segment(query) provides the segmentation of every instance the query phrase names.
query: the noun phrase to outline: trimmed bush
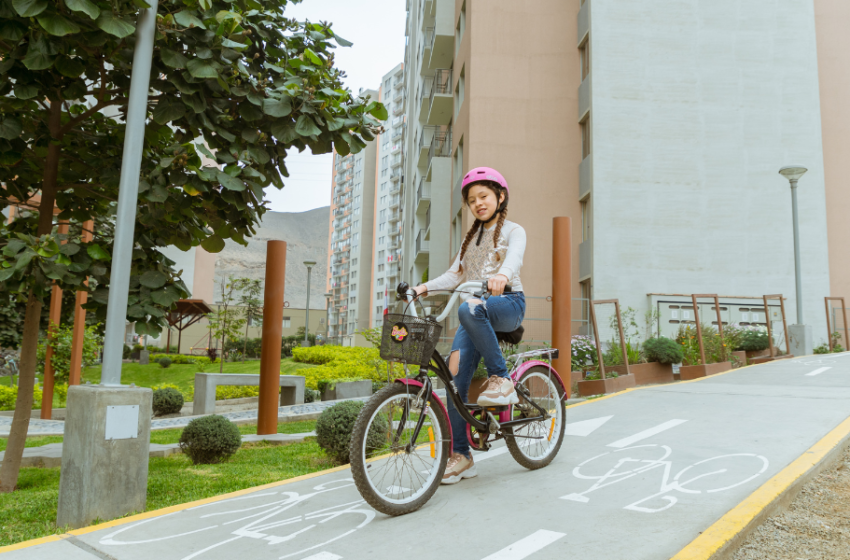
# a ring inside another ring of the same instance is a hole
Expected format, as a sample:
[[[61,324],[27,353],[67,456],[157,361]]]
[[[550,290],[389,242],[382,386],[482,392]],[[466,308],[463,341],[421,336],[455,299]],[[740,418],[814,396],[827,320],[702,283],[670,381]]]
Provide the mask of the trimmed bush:
[[[766,350],[770,346],[767,331],[765,330],[747,330],[742,333],[740,347],[735,350],[754,351]]]
[[[181,392],[175,388],[168,387],[154,390],[152,408],[155,416],[179,413],[184,405],[184,398]]]
[[[308,387],[305,389],[304,402],[307,403],[317,402],[321,400],[321,395],[319,391]]]
[[[664,364],[674,364],[682,362],[684,356],[681,346],[674,341],[665,337],[657,337],[646,340],[643,345],[643,352],[646,358],[650,362],[656,362]]]
[[[320,381],[334,382],[344,380],[358,380],[387,381],[387,363],[380,358],[378,349],[357,347],[326,346],[298,347],[293,349],[293,359],[297,362],[317,365],[318,367],[300,369],[298,374],[305,376],[306,386],[317,390]],[[404,370],[402,364],[394,364],[391,377],[395,378],[404,377]],[[418,366],[410,366],[409,370],[415,374],[418,370]]]
[[[356,401],[343,401],[323,411],[316,423],[317,444],[338,464],[349,464],[349,449],[353,428],[364,403]],[[388,428],[386,420],[381,417],[376,419],[369,434],[368,447],[379,448]]]
[[[179,444],[182,451],[194,464],[211,464],[224,462],[232,456],[241,446],[241,435],[238,428],[234,423],[220,415],[209,415],[192,420],[183,431],[180,437]]]
[[[157,362],[162,358],[168,358],[176,365],[194,364],[201,365],[206,365],[211,363],[210,359],[205,356],[199,356],[176,354],[165,354],[159,353],[157,354],[151,354],[149,357],[151,362]]]
[[[157,363],[163,368],[167,368],[171,366],[172,365],[172,361],[170,358],[166,357],[162,357],[157,360]]]
[[[0,385],[0,410],[14,410],[18,391],[17,387],[11,387],[4,385]],[[42,392],[40,388],[35,388],[34,391],[33,409],[41,408]],[[8,378],[4,378],[5,381]]]

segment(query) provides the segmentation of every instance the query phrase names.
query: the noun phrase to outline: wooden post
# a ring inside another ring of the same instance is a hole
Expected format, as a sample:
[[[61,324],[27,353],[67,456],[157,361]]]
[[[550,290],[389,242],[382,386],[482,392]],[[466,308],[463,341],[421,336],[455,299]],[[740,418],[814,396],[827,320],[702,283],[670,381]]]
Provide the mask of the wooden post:
[[[697,296],[692,294],[692,305],[693,303],[695,321],[699,346],[700,350],[701,364],[705,366],[706,362],[704,347],[700,322],[698,309]]]
[[[51,293],[51,299],[48,324],[48,343],[46,347],[43,384],[43,392],[40,419],[52,419],[53,396],[55,380],[55,373],[52,364],[52,358],[54,353],[54,349],[51,343],[53,339],[53,333],[54,325],[57,329],[61,322],[62,290],[54,281]],[[68,223],[63,223],[58,224],[58,234],[63,235],[68,233]]]
[[[70,362],[69,379],[68,386],[81,384],[81,373],[85,331],[86,311],[81,307],[87,303],[88,292],[82,291],[77,291],[76,295],[73,328],[72,348]],[[81,241],[84,243],[90,243],[93,237],[93,220],[84,222]],[[83,283],[88,287],[88,279]]]
[[[626,348],[618,299],[611,299],[607,300],[590,300],[590,316],[592,324],[596,346],[597,357],[600,369],[600,375],[601,379],[606,379],[602,349],[602,344],[599,338],[597,320],[595,309],[595,305],[613,303],[615,307],[621,350],[626,372],[626,376],[630,374],[628,359]]]
[[[830,322],[830,301],[833,300],[840,302],[842,311],[845,349],[850,349],[850,335],[848,335],[848,328],[846,306],[844,297],[825,297],[826,316],[826,320],[828,332],[828,343],[830,352],[832,352],[834,348],[834,343],[832,337],[833,332],[838,332],[838,327],[836,322]]]
[[[267,252],[263,316],[259,395],[259,402],[257,435],[277,434],[277,425],[279,401],[282,333],[287,245],[284,241],[272,240],[267,242]]]
[[[559,358],[552,361],[556,371],[560,371],[563,378],[568,379],[571,368],[571,328],[572,317],[571,302],[571,217],[554,217],[553,222],[552,294],[552,347],[559,349]],[[568,382],[566,388],[568,399],[571,386]]]

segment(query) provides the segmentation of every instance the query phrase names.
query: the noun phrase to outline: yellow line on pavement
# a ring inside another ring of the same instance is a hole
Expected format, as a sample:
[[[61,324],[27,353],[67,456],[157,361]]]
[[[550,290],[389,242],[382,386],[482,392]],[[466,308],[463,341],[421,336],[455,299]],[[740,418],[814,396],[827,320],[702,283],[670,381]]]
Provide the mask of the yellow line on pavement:
[[[849,417],[816,444],[727,513],[674,556],[671,560],[706,560],[719,551],[736,536],[756,521],[757,517],[768,507],[773,504],[799,479],[815,467],[833,450],[847,440],[850,435],[850,419]]]

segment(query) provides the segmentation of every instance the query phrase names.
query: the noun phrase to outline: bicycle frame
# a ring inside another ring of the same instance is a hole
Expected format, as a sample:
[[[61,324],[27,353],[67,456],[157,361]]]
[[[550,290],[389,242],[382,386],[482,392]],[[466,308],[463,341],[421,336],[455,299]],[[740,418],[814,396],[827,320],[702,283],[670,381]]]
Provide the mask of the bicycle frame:
[[[445,385],[447,397],[451,400],[461,417],[473,428],[480,433],[497,433],[502,430],[510,431],[514,428],[533,422],[544,421],[551,418],[548,412],[537,404],[521,385],[515,385],[517,392],[524,397],[525,401],[540,414],[510,421],[512,406],[490,407],[482,407],[476,404],[465,403],[460,396],[454,381],[454,377],[442,356],[435,349],[429,367]],[[549,370],[551,380],[560,385],[566,397],[565,386],[557,373],[548,363],[537,361],[527,362],[527,358],[543,356],[557,357],[558,349],[545,349],[518,354],[511,357],[516,360],[508,376],[516,378],[534,365],[543,365]],[[420,368],[420,374],[413,378],[398,379],[395,381],[407,385],[420,387],[416,402],[424,403],[433,397],[446,412],[446,408],[439,396],[434,393],[429,375]],[[470,289],[482,289],[482,282],[467,282],[458,287],[454,292],[442,313],[436,319],[437,323],[443,321],[452,310],[461,293]],[[416,441],[425,418],[421,415],[410,441]],[[407,298],[413,316],[417,316],[413,297],[408,293]],[[474,412],[483,412],[481,419],[474,417]],[[499,413],[500,421],[495,418],[494,412]],[[506,433],[502,433],[507,437],[514,437]]]

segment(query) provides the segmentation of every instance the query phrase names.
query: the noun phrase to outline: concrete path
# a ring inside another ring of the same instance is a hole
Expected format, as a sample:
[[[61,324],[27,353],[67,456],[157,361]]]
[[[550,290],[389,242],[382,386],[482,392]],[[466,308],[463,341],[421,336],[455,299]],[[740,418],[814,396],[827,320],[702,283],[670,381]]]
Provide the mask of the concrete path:
[[[850,416],[850,353],[793,359],[751,367],[693,382],[640,389],[568,409],[567,438],[558,458],[547,468],[530,472],[516,464],[503,446],[475,457],[480,476],[439,490],[423,510],[395,519],[377,513],[365,504],[353,485],[348,468],[245,491],[160,514],[147,514],[72,533],[65,539],[8,552],[0,560],[94,560],[108,558],[119,560],[228,560],[232,558],[313,560],[466,558],[490,560],[549,559],[662,559],[671,557]]]

